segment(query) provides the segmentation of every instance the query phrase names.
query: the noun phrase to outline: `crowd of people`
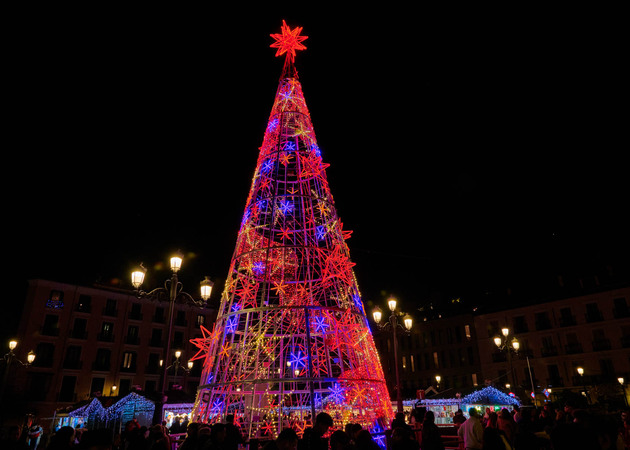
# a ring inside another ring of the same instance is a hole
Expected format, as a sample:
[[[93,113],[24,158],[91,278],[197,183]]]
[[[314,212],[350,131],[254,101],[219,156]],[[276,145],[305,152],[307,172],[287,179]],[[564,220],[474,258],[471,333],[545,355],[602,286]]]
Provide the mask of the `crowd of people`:
[[[462,448],[468,450],[630,450],[630,423],[627,410],[618,415],[595,413],[586,409],[579,409],[570,403],[566,403],[563,408],[557,410],[547,404],[540,408],[530,407],[516,407],[511,411],[504,409],[498,412],[487,408],[484,414],[473,407],[469,409],[469,419],[462,420],[463,415],[459,410],[453,421],[458,430],[458,435],[462,442]]]
[[[357,423],[347,423],[343,429],[335,429],[332,417],[324,412],[318,414],[313,425],[306,428],[300,437],[292,428],[283,429],[274,440],[262,442],[255,450],[380,450],[385,443],[388,450],[445,450],[445,442],[452,448],[463,450],[630,450],[630,412],[625,410],[617,414],[602,414],[578,408],[569,403],[557,410],[548,405],[539,408],[527,407],[492,411],[488,408],[483,412],[470,407],[468,419],[460,409],[452,419],[457,435],[446,436],[445,428],[436,426],[434,413],[428,410],[422,414],[412,414],[408,423],[403,413],[397,414],[391,425],[391,429],[376,437]],[[228,415],[223,423],[208,424],[196,422],[187,423],[180,429],[167,429],[164,425],[140,426],[136,420],[129,421],[121,434],[114,434],[111,429],[83,430],[65,426],[57,430],[46,443],[40,443],[39,434],[13,426],[0,443],[0,449],[5,450],[173,450],[174,434],[186,431],[183,441],[179,441],[178,450],[239,450],[239,446],[247,443],[232,415]]]

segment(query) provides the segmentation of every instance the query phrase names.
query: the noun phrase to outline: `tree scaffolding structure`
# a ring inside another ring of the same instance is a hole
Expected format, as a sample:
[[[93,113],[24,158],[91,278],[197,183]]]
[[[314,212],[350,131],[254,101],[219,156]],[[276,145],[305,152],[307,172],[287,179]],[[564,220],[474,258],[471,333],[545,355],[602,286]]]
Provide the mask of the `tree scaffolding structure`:
[[[291,30],[283,21],[282,34],[272,35],[278,56],[286,53],[285,63],[263,140],[214,328],[210,331],[202,327],[203,337],[191,341],[200,349],[193,359],[205,359],[193,415],[196,421],[218,422],[228,414],[235,414],[249,438],[274,438],[283,428],[292,427],[300,434],[320,411],[329,412],[338,427],[352,421],[376,433],[389,426],[393,412],[382,369],[369,327],[346,241],[352,233],[343,229],[330,191],[322,158],[294,64],[295,50],[304,49],[301,27]]]

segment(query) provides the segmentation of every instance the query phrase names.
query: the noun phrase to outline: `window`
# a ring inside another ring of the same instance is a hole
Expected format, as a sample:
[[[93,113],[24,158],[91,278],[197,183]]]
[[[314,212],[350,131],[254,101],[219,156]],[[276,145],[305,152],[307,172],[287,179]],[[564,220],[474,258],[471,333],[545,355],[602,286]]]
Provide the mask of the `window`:
[[[402,358],[402,366],[403,370],[406,370],[406,356],[403,355]]]
[[[576,324],[575,318],[573,314],[572,313],[571,308],[567,307],[565,308],[561,308],[560,311],[560,326],[571,326]]]
[[[36,357],[33,364],[36,367],[52,367],[53,363],[54,355],[55,345],[51,343],[41,342],[37,344],[36,352]]]
[[[415,368],[414,357],[413,355],[410,355],[410,359],[411,369],[412,372],[415,372]]]
[[[75,396],[74,391],[76,383],[77,377],[75,376],[64,376],[62,380],[61,388],[59,392],[58,401],[63,402],[72,402],[75,400]]]
[[[97,351],[96,358],[93,367],[94,370],[110,370],[111,351],[110,349],[102,348],[98,348]]]
[[[114,324],[110,322],[103,322],[101,328],[98,338],[101,341],[105,341],[109,342],[113,341],[113,332]]]
[[[586,304],[586,318],[587,322],[594,322],[603,320],[603,318],[601,312],[598,307],[597,303],[590,303]]]
[[[203,315],[197,315],[197,319],[196,322],[198,326],[204,325],[205,321],[205,316]]]
[[[45,316],[44,322],[41,333],[48,336],[59,336],[59,316],[53,314],[49,314]]]
[[[93,397],[99,396],[94,394],[102,394],[105,382],[105,378],[100,377],[96,377],[92,379],[92,381],[90,391]]]
[[[151,337],[150,346],[157,347],[161,347],[162,345],[162,331],[163,330],[154,328],[153,330],[152,328],[152,333]]]
[[[49,297],[46,301],[46,308],[55,309],[61,309],[64,307],[63,292],[56,290],[51,290]]]
[[[126,344],[137,345],[139,342],[139,327],[134,325],[129,325],[126,340]]]
[[[128,370],[135,370],[135,362],[136,358],[134,352],[125,352],[123,353],[122,364],[121,369],[123,370],[127,369]]]
[[[473,365],[474,363],[474,356],[473,347],[467,347],[468,359],[468,363],[469,365]]]
[[[129,314],[129,319],[136,320],[142,320],[141,306],[143,306],[141,304],[137,303],[132,303],[131,308],[131,310]]]
[[[477,386],[478,384],[477,379],[477,375],[476,373],[472,373],[472,380],[473,386]]]
[[[466,324],[464,327],[465,331],[466,340],[468,340],[468,341],[472,339],[470,325]]]
[[[177,313],[175,323],[178,326],[185,326],[187,325],[186,316],[186,312],[184,311],[177,311]]]
[[[545,312],[539,312],[535,314],[535,326],[536,330],[543,330],[550,329],[551,327],[551,323],[548,316],[548,314],[545,310]]]
[[[613,300],[614,306],[614,314],[616,318],[622,318],[630,316],[630,312],[625,298],[621,297],[622,298],[616,298]]]
[[[80,339],[87,339],[87,330],[86,332],[87,324],[87,319],[80,318],[76,318],[74,321],[73,329],[71,330],[70,335],[71,338]]]
[[[164,323],[164,308],[160,307],[156,307],[155,312],[153,319],[153,322],[160,323]]]
[[[63,364],[63,368],[68,369],[81,369],[81,350],[82,350],[80,346],[76,346],[70,345],[67,349],[65,358]]]
[[[518,334],[528,332],[528,327],[525,316],[517,316],[513,318],[514,329],[514,333]]]
[[[108,298],[106,301],[106,305],[103,314],[109,316],[117,316],[117,301],[114,299]]]
[[[77,307],[77,311],[80,312],[84,312],[88,313],[91,312],[91,296],[83,294],[79,295],[79,299]]]
[[[438,352],[436,351],[437,352],[433,352],[433,358],[434,366],[437,370],[439,367],[439,363]]]

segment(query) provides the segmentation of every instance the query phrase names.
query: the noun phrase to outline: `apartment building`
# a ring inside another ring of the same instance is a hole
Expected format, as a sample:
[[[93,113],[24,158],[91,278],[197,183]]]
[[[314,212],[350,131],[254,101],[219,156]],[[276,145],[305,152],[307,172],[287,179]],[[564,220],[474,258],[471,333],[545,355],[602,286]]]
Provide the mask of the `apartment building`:
[[[398,332],[398,341],[399,373],[402,398],[416,398],[416,391],[431,386],[437,387],[436,375],[440,377],[439,391],[452,390],[454,396],[458,389],[471,388],[482,382],[480,360],[477,348],[478,340],[474,326],[474,318],[472,314],[463,314],[423,321],[416,320],[410,333]],[[392,333],[387,331],[383,332],[374,329],[374,338],[381,357],[381,361],[390,393],[395,399],[396,387]]]
[[[622,389],[618,384],[618,378],[623,377],[625,382],[630,381],[630,287],[623,287],[554,301],[498,311],[476,316],[474,322],[478,337],[477,344],[481,358],[483,376],[498,385],[513,382],[531,392],[532,384],[539,395],[542,388],[552,388],[552,393],[565,389],[581,390],[585,387],[590,392],[589,386],[608,385],[610,389]],[[513,337],[519,341],[519,353],[502,351],[494,344],[494,337],[501,336],[504,326],[509,330],[508,345]],[[583,368],[583,375],[579,374],[578,367]]]
[[[188,372],[187,362],[198,350],[188,341],[192,338],[201,337],[200,324],[209,327],[217,311],[176,303],[174,311],[171,348],[173,356],[163,355],[168,334],[168,303],[136,298],[133,291],[100,286],[94,287],[79,286],[44,280],[30,280],[22,316],[18,330],[16,354],[19,358],[22,352],[34,351],[37,355],[32,366],[24,367],[19,365],[12,367],[8,375],[4,404],[9,405],[13,400],[16,411],[34,412],[40,417],[51,417],[56,409],[96,395],[125,395],[133,389],[157,393],[161,387],[162,364],[172,364],[175,360],[174,351],[181,350],[181,364],[177,374],[172,366],[167,377],[167,389],[179,386],[186,392],[195,393],[202,366],[198,360]]]

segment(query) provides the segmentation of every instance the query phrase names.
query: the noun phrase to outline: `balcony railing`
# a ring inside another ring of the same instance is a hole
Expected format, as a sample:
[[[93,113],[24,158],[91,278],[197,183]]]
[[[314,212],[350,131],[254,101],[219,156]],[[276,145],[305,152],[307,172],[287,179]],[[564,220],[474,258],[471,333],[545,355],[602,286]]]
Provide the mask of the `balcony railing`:
[[[133,345],[139,345],[140,343],[140,338],[136,336],[126,336],[125,341],[126,344]]]
[[[87,331],[83,330],[74,330],[74,329],[70,331],[70,333],[69,337],[75,339],[87,339],[88,334]]]
[[[586,320],[589,323],[598,322],[603,320],[603,316],[601,312],[602,311],[591,311],[585,314]]]
[[[111,366],[110,362],[94,362],[92,366],[92,369],[96,371],[110,371]]]
[[[620,308],[613,308],[613,313],[615,318],[623,318],[630,317],[630,309],[627,307],[624,307]]]
[[[548,378],[547,381],[547,385],[553,387],[562,387],[564,386],[564,382],[562,378],[560,377],[557,377],[553,378]]]
[[[541,350],[541,355],[544,357],[557,356],[558,354],[558,350],[556,346],[551,346],[549,347],[543,347]]]
[[[611,343],[609,339],[600,339],[592,342],[593,350],[594,351],[599,351],[610,350],[611,348]]]
[[[537,331],[546,330],[552,328],[551,321],[547,318],[543,319],[540,319],[536,320],[535,325]]]
[[[565,345],[565,353],[568,354],[573,354],[582,353],[583,351],[582,345],[579,343],[571,343],[573,344],[569,344]]]
[[[136,320],[140,321],[143,319],[143,315],[142,313],[130,311],[128,314],[128,318],[131,320]]]
[[[82,361],[78,360],[64,360],[63,364],[63,368],[66,369],[80,370],[82,367]]]
[[[114,335],[111,333],[104,333],[100,332],[102,333],[98,333],[97,338],[98,341],[107,342],[113,342],[114,340]]]
[[[571,316],[561,316],[559,320],[560,326],[563,327],[572,326],[576,325],[576,320],[574,315],[569,315]]]

